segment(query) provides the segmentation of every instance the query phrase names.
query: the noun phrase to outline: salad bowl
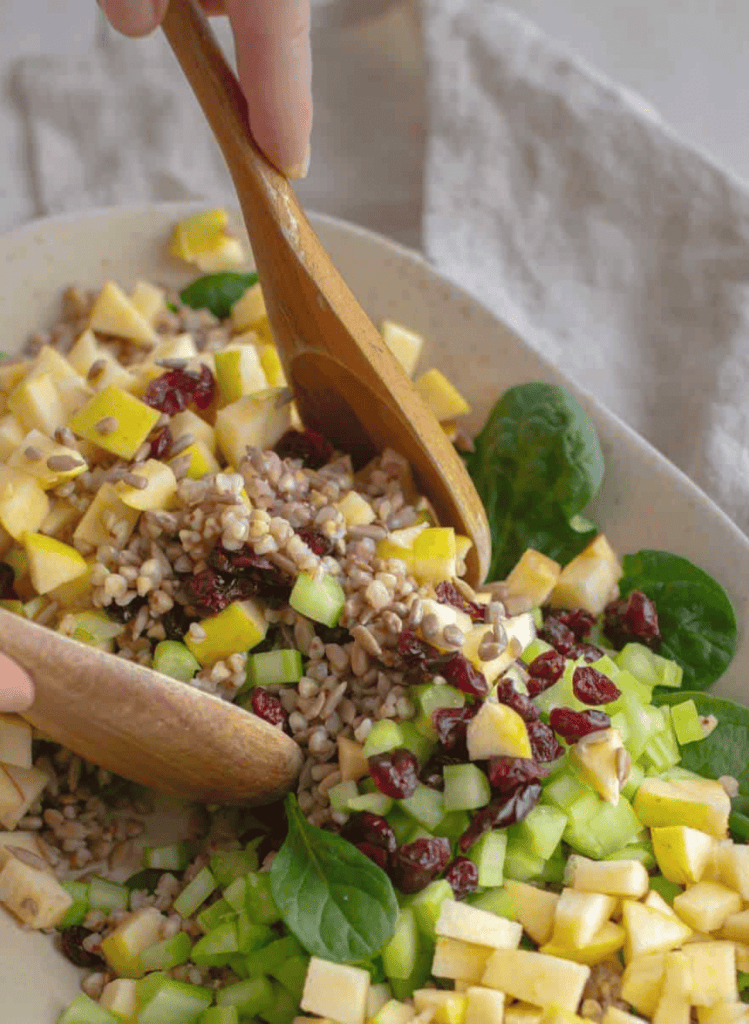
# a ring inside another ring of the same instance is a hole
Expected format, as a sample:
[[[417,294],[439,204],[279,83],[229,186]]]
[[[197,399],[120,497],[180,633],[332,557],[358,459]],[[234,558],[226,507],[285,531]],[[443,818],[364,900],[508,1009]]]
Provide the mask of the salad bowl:
[[[749,658],[747,628],[749,589],[749,542],[730,520],[685,476],[590,395],[567,380],[470,295],[441,277],[419,256],[365,230],[327,217],[313,216],[310,221],[354,294],[376,324],[387,317],[425,336],[424,364],[440,368],[470,402],[473,409],[464,426],[468,433],[479,431],[496,399],[509,387],[534,380],[561,384],[581,403],[596,427],[605,459],[605,472],[600,492],[585,513],[600,527],[619,556],[645,549],[663,549],[684,557],[706,571],[725,588],[735,608],[738,624],[738,649],[729,669],[713,688],[711,693],[745,703]],[[71,284],[93,287],[110,278],[130,287],[140,278],[177,287],[195,276],[185,264],[168,254],[167,245],[174,223],[206,205],[166,204],[89,212],[35,222],[0,238],[4,327],[1,350],[13,354],[31,335],[55,322],[61,290]],[[6,912],[0,912],[0,1018],[19,1024],[50,1024],[78,992],[79,972],[53,949],[49,936],[21,930]],[[165,842],[178,833],[185,811],[178,804],[163,800],[152,820],[150,838]],[[239,214],[232,217],[236,234],[243,235]]]

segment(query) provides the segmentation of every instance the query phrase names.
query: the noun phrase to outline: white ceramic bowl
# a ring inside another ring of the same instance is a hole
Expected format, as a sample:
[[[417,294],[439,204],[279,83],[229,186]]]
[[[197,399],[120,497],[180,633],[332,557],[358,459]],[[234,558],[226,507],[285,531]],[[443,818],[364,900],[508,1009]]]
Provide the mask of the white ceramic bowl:
[[[602,489],[590,512],[620,554],[651,547],[665,549],[692,559],[724,585],[736,606],[740,629],[739,651],[730,670],[714,689],[722,695],[745,700],[749,661],[746,632],[749,585],[749,541],[689,480],[619,420],[563,378],[466,292],[436,274],[419,256],[358,227],[318,215],[311,220],[348,284],[376,323],[388,316],[424,334],[427,342],[422,364],[439,366],[474,405],[469,427],[478,428],[497,397],[508,387],[521,382],[542,379],[563,384],[582,402],[597,426],[607,463]],[[182,204],[107,210],[40,221],[0,238],[0,293],[4,319],[0,350],[16,351],[31,333],[55,322],[61,289],[72,283],[93,287],[110,277],[127,286],[142,278],[175,284],[186,283],[195,275],[165,252],[173,222],[200,207]],[[23,932],[0,910],[0,1020],[21,1024],[51,1024],[78,990],[78,972],[55,952],[47,936]]]

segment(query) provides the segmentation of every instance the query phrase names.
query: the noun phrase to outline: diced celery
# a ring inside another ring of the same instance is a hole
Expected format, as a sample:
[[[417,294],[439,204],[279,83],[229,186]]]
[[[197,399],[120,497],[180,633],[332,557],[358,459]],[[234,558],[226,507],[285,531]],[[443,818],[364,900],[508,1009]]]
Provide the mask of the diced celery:
[[[602,657],[591,663],[591,667],[600,672],[619,685],[617,680],[621,672],[621,668],[617,664],[614,659],[605,654]]]
[[[405,979],[391,978],[389,982],[393,997],[399,1000],[409,999],[415,990],[424,987],[431,977],[431,968],[434,951],[434,945],[425,943],[425,947],[418,952],[411,974]]]
[[[694,700],[690,699],[671,707],[671,717],[677,740],[681,746],[704,739],[704,734]]]
[[[86,883],[82,882],[63,879],[60,882],[61,887],[70,895],[75,902],[90,903],[90,883]]]
[[[558,772],[555,777],[547,782],[542,791],[542,801],[557,807],[561,810],[567,812],[574,802],[582,796],[593,794],[591,787],[581,781],[571,767],[567,766]]]
[[[138,1024],[193,1024],[201,1012],[212,1004],[214,994],[212,989],[164,978],[156,989],[139,1009],[137,1016]]]
[[[249,654],[247,661],[247,679],[250,684],[264,686],[272,684],[294,683],[299,681],[303,673],[303,665],[301,652],[294,648],[288,648],[263,652],[256,654]]]
[[[400,725],[403,737],[403,746],[414,754],[419,762],[422,767],[428,760],[435,747],[434,742],[429,738],[421,733],[413,722],[409,721],[402,721]]]
[[[441,879],[429,883],[425,888],[415,895],[409,904],[409,908],[413,913],[418,931],[432,942],[436,942],[435,926],[440,914],[443,903],[447,900],[453,900],[454,896],[452,888],[447,880]]]
[[[486,773],[473,763],[452,765],[445,765],[443,770],[444,780],[444,807],[446,812],[465,810],[472,810],[485,806],[491,798],[491,790]]]
[[[399,805],[420,824],[429,829],[436,828],[442,820],[445,812],[443,794],[438,791],[419,783],[413,795],[406,799],[399,801]]]
[[[625,786],[621,791],[622,795],[626,797],[631,802],[645,777],[645,772],[639,764],[633,762],[630,769],[629,777]]]
[[[263,1011],[263,1016],[268,1024],[292,1024],[298,1013],[299,1000],[294,998],[281,984],[273,984],[273,998],[270,1006]]]
[[[678,664],[655,653],[643,645],[636,643],[628,643],[616,657],[617,663],[621,668],[625,668],[644,683],[652,688],[657,685],[677,688],[681,686],[683,670]]]
[[[684,891],[684,887],[676,883],[669,880],[662,875],[655,875],[650,878],[650,888],[656,890],[669,905],[673,905],[673,899]]]
[[[671,709],[663,706],[660,710],[663,716],[664,724],[664,729],[650,739],[643,752],[643,757],[652,767],[654,771],[659,773],[675,766],[682,759],[671,720]]]
[[[389,719],[383,719],[374,723],[364,743],[363,756],[367,758],[405,746],[403,733],[399,724]]]
[[[530,851],[522,840],[515,837],[508,840],[504,864],[504,876],[518,881],[528,881],[538,877],[543,870],[545,862]]]
[[[628,845],[605,855],[600,859],[613,861],[624,860],[636,860],[643,864],[648,870],[656,866],[656,862],[652,847],[649,843],[639,843]]]
[[[521,655],[521,660],[527,665],[531,663],[538,656],[554,649],[552,646],[539,638],[535,638],[531,643],[526,646]]]
[[[245,960],[248,977],[254,977],[272,973],[284,963],[288,958],[301,956],[305,953],[303,948],[294,936],[287,936],[273,941],[262,947],[247,954]]]
[[[191,958],[194,963],[199,966],[216,967],[225,966],[228,957],[239,952],[239,944],[236,921],[226,921],[219,925],[196,942],[192,949]]]
[[[236,922],[239,951],[243,953],[248,953],[268,944],[275,938],[276,933],[266,925],[257,924],[250,919],[246,912],[242,911],[237,915]]]
[[[197,921],[202,931],[206,933],[212,930],[225,920],[232,919],[236,916],[236,912],[232,906],[230,906],[226,900],[222,898],[217,901],[197,915]]]
[[[229,851],[220,851],[211,856],[210,868],[218,886],[223,889],[229,885],[237,878],[241,877],[251,871],[257,870],[259,865],[257,852],[253,845],[243,850]]]
[[[356,782],[349,780],[345,780],[329,788],[327,793],[330,804],[334,811],[344,812],[348,809],[349,801],[356,798],[359,794]]]
[[[216,889],[217,884],[209,868],[204,867],[176,898],[173,904],[174,910],[185,919],[191,917],[212,893]]]
[[[170,871],[180,871],[187,867],[190,861],[190,852],[187,844],[183,842],[159,847],[144,846],[142,864],[147,868],[155,868]]]
[[[253,872],[246,875],[246,908],[249,918],[259,924],[271,925],[280,919],[280,915],[273,899],[271,891],[270,873]],[[224,894],[228,900],[228,889]]]
[[[652,697],[652,688],[625,668],[620,667],[614,680],[617,687],[622,693],[626,693],[630,695],[642,704],[650,704]],[[607,712],[611,709],[615,709],[616,702],[612,702],[606,708]]]
[[[506,830],[493,830],[485,833],[469,848],[467,855],[478,867],[478,884],[484,888],[493,888],[503,885],[504,867],[508,838]]]
[[[421,734],[433,741],[437,739],[437,734],[431,716],[434,711],[440,708],[454,708],[463,707],[466,702],[466,696],[460,690],[445,684],[428,683],[430,684],[419,684],[411,688],[410,695],[415,702],[417,707],[416,727]]]
[[[445,814],[441,822],[432,830],[434,836],[448,838],[453,846],[469,826],[471,818],[467,812],[463,811],[453,811]]]
[[[298,1005],[301,997],[309,963],[309,956],[291,956],[280,965],[272,970],[272,974],[291,995],[295,997]]]
[[[89,883],[74,881],[63,880],[59,883],[67,891],[74,901],[56,927],[59,930],[83,923],[90,909],[90,903],[89,899],[90,887]]]
[[[186,932],[178,932],[177,934],[154,945],[143,949],[140,954],[141,965],[146,972],[154,970],[167,970],[185,963],[190,957],[192,945],[190,938]]]
[[[563,844],[560,844],[546,861],[543,869],[538,878],[539,883],[558,885],[561,886],[564,880],[567,858]]]
[[[601,859],[625,846],[636,838],[643,828],[627,799],[621,796],[616,806],[599,800],[596,812],[587,819],[570,819],[563,836],[564,840],[578,852],[595,859]]]
[[[262,977],[246,979],[226,986],[216,991],[216,1005],[221,1006],[235,1006],[242,1017],[262,1014],[272,1005],[274,992],[273,987],[268,978]]]
[[[544,860],[549,860],[561,841],[562,835],[567,825],[567,815],[559,809],[551,806],[536,805],[518,826],[518,836],[529,843],[531,851],[537,856]]]
[[[89,891],[89,903],[91,907],[107,911],[116,910],[126,910],[129,906],[130,890],[124,885],[95,876],[91,879]]]
[[[345,602],[345,594],[341,585],[335,577],[326,575],[316,581],[309,573],[302,572],[297,577],[289,599],[289,605],[301,615],[330,627],[336,626],[342,613]]]
[[[198,1019],[197,1024],[239,1024],[239,1013],[236,1007],[232,1006],[212,1006],[204,1010]]]
[[[477,908],[511,920],[517,920],[517,910],[515,897],[502,887],[496,887],[483,892],[471,894],[465,899],[468,904]]]
[[[387,814],[387,820],[394,832],[399,845],[409,841],[414,828],[414,823],[413,818],[400,809],[399,805],[396,802]]]
[[[348,801],[347,810],[353,812],[367,812],[383,816],[387,815],[393,806],[393,799],[380,792],[359,794]]]
[[[408,979],[414,969],[419,948],[418,930],[414,913],[410,908],[400,908],[394,934],[382,951],[381,955],[386,976],[391,979]]]
[[[146,1004],[159,989],[164,981],[169,977],[164,971],[158,971],[147,975],[136,982],[136,1009],[138,1010]]]
[[[200,664],[186,645],[178,641],[170,640],[165,640],[157,643],[153,656],[153,668],[157,671],[180,681],[187,682],[191,680],[200,669]]]
[[[82,992],[60,1015],[57,1020],[57,1024],[122,1024],[121,1018],[113,1014]]]

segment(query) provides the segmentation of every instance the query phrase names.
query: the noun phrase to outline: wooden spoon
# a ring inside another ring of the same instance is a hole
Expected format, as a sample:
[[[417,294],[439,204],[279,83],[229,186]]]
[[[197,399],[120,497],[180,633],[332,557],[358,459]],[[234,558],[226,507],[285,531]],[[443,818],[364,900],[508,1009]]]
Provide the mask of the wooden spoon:
[[[127,660],[92,648],[9,612],[0,610],[0,649],[29,672],[36,684],[36,700],[24,717],[46,735],[94,763],[134,781],[169,794],[206,803],[255,804],[270,801],[289,789],[302,767],[301,749],[288,735],[237,706]]]
[[[467,578],[476,585],[482,582],[490,565],[490,533],[484,509],[460,457],[341,278],[306,219],[286,178],[272,167],[248,135],[247,106],[235,76],[225,60],[197,0],[171,0],[162,26],[216,137],[234,181],[250,239],[276,343],[305,424],[320,431],[342,450],[361,452],[393,448],[409,460],[421,490],[430,499],[441,522],[470,537],[474,544],[467,558]]]

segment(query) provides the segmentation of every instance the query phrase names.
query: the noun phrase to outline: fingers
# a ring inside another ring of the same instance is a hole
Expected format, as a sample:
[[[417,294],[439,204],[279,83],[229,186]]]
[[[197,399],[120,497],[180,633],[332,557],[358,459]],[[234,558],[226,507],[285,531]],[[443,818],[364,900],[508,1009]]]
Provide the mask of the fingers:
[[[15,663],[0,653],[0,711],[7,712],[20,712],[29,708],[33,702],[34,696],[34,688],[31,678]]]
[[[256,142],[272,163],[290,178],[305,177],[309,161],[309,142],[312,119],[310,30],[310,0],[223,0],[235,39],[239,77],[248,104],[251,130]]]
[[[151,32],[160,24],[168,5],[168,0],[97,0],[105,15],[115,29],[129,36],[142,36]]]

